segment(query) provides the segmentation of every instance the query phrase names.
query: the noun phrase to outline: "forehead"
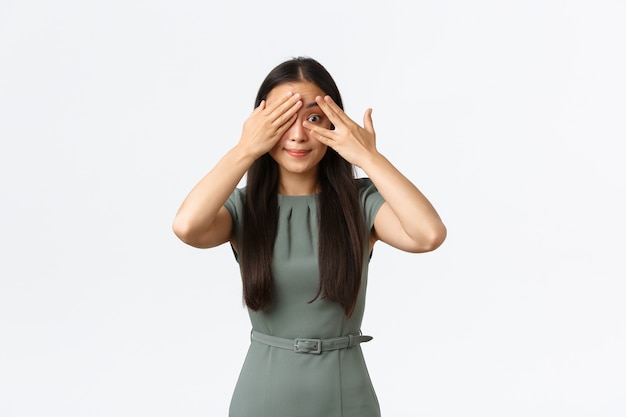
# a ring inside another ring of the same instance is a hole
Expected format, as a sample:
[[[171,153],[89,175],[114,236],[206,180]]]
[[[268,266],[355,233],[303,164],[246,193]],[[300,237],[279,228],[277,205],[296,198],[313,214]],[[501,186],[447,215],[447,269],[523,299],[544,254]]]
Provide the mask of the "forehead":
[[[315,84],[308,82],[291,82],[278,85],[271,90],[267,97],[267,102],[269,103],[279,97],[285,96],[288,92],[296,93],[300,93],[302,97],[305,101],[314,101],[316,96],[323,96],[325,93]]]

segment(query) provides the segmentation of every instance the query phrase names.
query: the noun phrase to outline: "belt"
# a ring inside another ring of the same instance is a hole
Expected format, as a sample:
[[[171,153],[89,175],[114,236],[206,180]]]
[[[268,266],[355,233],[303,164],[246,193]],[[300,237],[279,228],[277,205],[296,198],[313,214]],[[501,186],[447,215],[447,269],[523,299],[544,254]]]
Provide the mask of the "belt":
[[[328,351],[348,348],[372,340],[372,336],[365,336],[360,334],[326,339],[302,338],[289,339],[269,335],[253,330],[251,332],[251,340],[256,342],[275,347],[293,351],[297,353],[320,354],[323,352]]]

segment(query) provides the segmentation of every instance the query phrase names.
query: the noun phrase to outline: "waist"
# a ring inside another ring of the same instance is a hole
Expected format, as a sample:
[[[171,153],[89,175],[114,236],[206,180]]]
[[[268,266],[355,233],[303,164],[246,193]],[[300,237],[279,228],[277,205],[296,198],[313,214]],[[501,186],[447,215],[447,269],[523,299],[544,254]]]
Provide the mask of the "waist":
[[[251,336],[251,341],[282,349],[291,350],[296,353],[315,354],[320,354],[324,352],[329,351],[349,348],[374,339],[370,336],[360,334],[329,338],[322,339],[318,338],[296,338],[292,339],[279,337],[265,334],[252,329]]]

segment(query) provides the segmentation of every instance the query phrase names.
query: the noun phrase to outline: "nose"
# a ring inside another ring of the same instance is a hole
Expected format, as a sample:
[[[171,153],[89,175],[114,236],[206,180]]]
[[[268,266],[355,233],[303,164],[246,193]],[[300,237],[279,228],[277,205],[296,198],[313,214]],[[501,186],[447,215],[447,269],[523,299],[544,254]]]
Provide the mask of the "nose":
[[[307,133],[302,124],[302,121],[298,118],[290,127],[286,133],[288,140],[298,142],[302,142],[307,140]]]

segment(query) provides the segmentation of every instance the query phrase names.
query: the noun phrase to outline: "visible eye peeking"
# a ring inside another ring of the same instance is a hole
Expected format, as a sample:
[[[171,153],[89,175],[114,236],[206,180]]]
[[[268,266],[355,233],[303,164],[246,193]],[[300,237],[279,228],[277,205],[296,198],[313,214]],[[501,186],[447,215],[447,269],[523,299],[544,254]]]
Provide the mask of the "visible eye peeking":
[[[307,121],[313,123],[317,123],[321,121],[322,120],[321,116],[315,115],[311,115],[307,117]]]

